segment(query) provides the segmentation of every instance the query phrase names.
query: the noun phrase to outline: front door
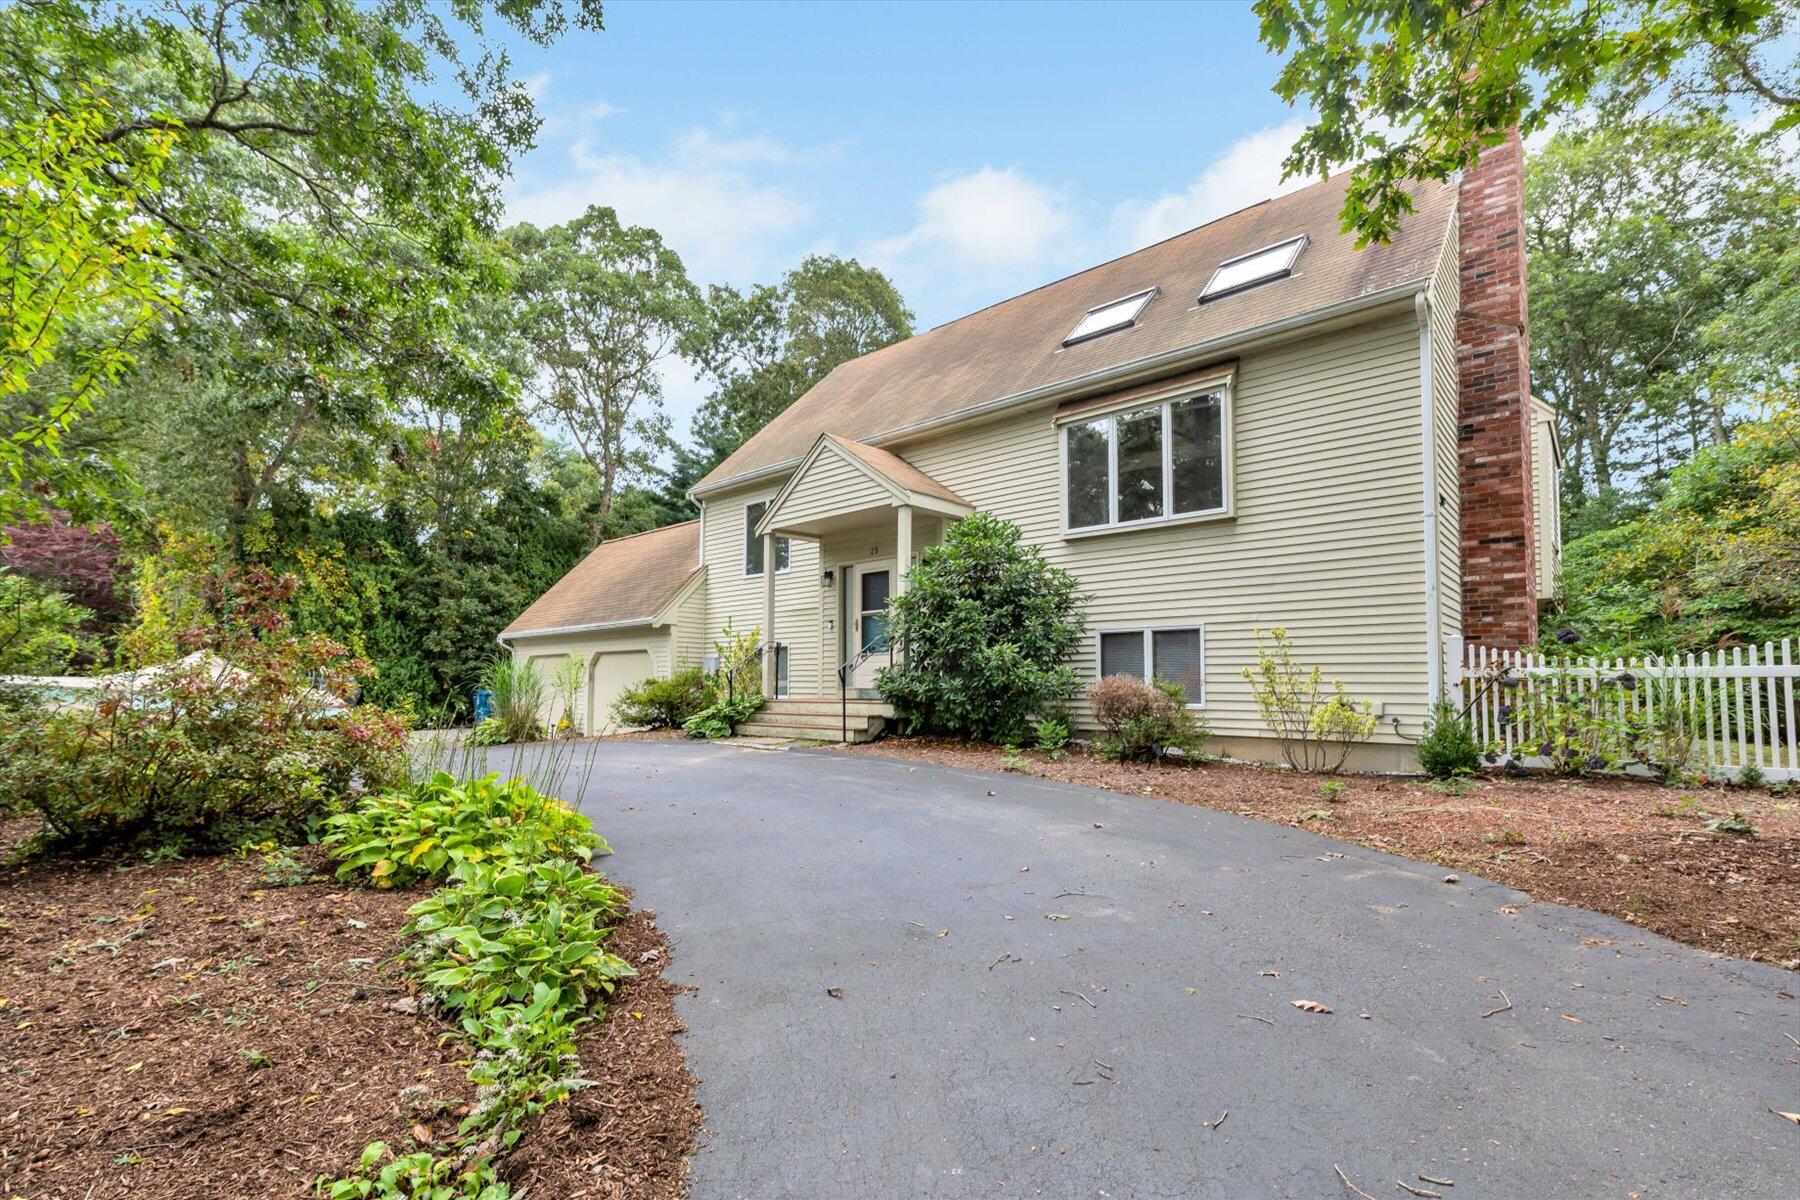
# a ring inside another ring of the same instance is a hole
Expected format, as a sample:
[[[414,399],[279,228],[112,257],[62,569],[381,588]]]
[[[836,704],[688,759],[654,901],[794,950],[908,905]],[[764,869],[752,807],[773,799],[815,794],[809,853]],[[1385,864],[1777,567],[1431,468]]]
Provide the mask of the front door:
[[[887,610],[894,579],[894,560],[871,560],[855,565],[849,582],[852,589],[850,605],[852,617],[850,633],[846,649],[852,658],[867,654],[854,670],[850,683],[852,689],[874,692],[876,672],[889,664],[889,619]]]

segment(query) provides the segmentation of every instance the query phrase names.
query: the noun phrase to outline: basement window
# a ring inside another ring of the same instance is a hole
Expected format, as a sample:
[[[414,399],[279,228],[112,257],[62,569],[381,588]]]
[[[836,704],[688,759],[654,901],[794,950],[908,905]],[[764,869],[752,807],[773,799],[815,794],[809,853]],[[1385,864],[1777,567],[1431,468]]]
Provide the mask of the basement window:
[[[1087,311],[1062,343],[1065,347],[1134,325],[1150,301],[1156,296],[1158,289],[1152,288],[1142,292],[1103,304]]]
[[[1308,239],[1304,235],[1222,263],[1200,293],[1200,303],[1215,299],[1290,275]]]
[[[1156,627],[1144,629],[1103,629],[1096,634],[1099,676],[1123,675],[1141,679],[1147,683],[1166,682],[1181,686],[1187,706],[1198,708],[1204,705],[1204,647],[1202,626]]]

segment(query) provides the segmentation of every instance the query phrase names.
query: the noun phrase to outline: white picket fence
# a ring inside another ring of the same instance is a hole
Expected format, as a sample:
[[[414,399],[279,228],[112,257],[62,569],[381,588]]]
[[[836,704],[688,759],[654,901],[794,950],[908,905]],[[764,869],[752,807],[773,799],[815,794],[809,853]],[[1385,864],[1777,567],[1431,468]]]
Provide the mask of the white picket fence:
[[[1695,753],[1693,768],[1710,776],[1735,777],[1754,764],[1769,782],[1800,780],[1800,727],[1796,721],[1796,677],[1800,675],[1790,638],[1777,645],[1743,646],[1666,658],[1585,658],[1552,662],[1537,654],[1472,645],[1446,654],[1445,661],[1454,664],[1448,692],[1468,706],[1476,737],[1485,744],[1496,744],[1528,766],[1548,764],[1535,753],[1545,732],[1529,728],[1530,696],[1552,686],[1588,693],[1605,692],[1618,717],[1654,717],[1659,696],[1675,696],[1683,710],[1679,718],[1691,730]],[[1628,673],[1638,685],[1629,689],[1608,684]]]

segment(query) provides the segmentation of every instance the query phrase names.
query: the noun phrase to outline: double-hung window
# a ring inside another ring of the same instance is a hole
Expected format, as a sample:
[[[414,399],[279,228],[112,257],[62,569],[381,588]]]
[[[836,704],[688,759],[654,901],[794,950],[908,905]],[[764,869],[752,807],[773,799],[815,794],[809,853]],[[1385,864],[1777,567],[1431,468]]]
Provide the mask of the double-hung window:
[[[745,531],[744,572],[746,576],[761,576],[764,570],[764,545],[762,537],[756,533],[756,528],[766,514],[770,501],[753,502],[745,507]],[[780,573],[788,570],[790,563],[790,540],[779,536],[775,541],[776,571]]]
[[[1065,520],[1069,532],[1123,527],[1225,512],[1229,503],[1228,387],[1221,385],[1199,393],[1085,420],[1076,420],[1064,426]]]
[[[1187,704],[1197,706],[1204,704],[1204,658],[1203,629],[1198,626],[1102,630],[1098,635],[1099,672],[1101,676],[1124,675],[1150,682],[1161,681],[1180,685]]]

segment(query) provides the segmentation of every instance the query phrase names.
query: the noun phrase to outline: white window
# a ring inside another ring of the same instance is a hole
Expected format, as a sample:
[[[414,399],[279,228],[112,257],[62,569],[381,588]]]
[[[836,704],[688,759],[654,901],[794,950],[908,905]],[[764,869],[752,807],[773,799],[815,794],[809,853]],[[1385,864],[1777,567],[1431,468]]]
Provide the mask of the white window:
[[[1062,343],[1064,347],[1134,325],[1147,305],[1157,294],[1158,289],[1153,288],[1142,292],[1097,306],[1087,311]]]
[[[1104,630],[1098,633],[1099,676],[1126,675],[1149,682],[1166,682],[1180,686],[1186,703],[1194,708],[1204,704],[1204,659],[1202,626],[1115,630]]]
[[[763,574],[764,564],[763,540],[756,532],[756,527],[766,513],[770,502],[765,500],[747,504],[745,511],[745,539],[744,572],[746,576],[759,576]],[[790,541],[786,538],[775,538],[777,574],[787,571],[790,564]]]
[[[1228,490],[1227,388],[1222,387],[1137,409],[1070,423],[1064,427],[1065,523],[1070,532],[1132,526],[1226,511]]]
[[[1204,302],[1291,274],[1298,257],[1307,244],[1307,238],[1302,236],[1222,263],[1200,293],[1199,300]]]

